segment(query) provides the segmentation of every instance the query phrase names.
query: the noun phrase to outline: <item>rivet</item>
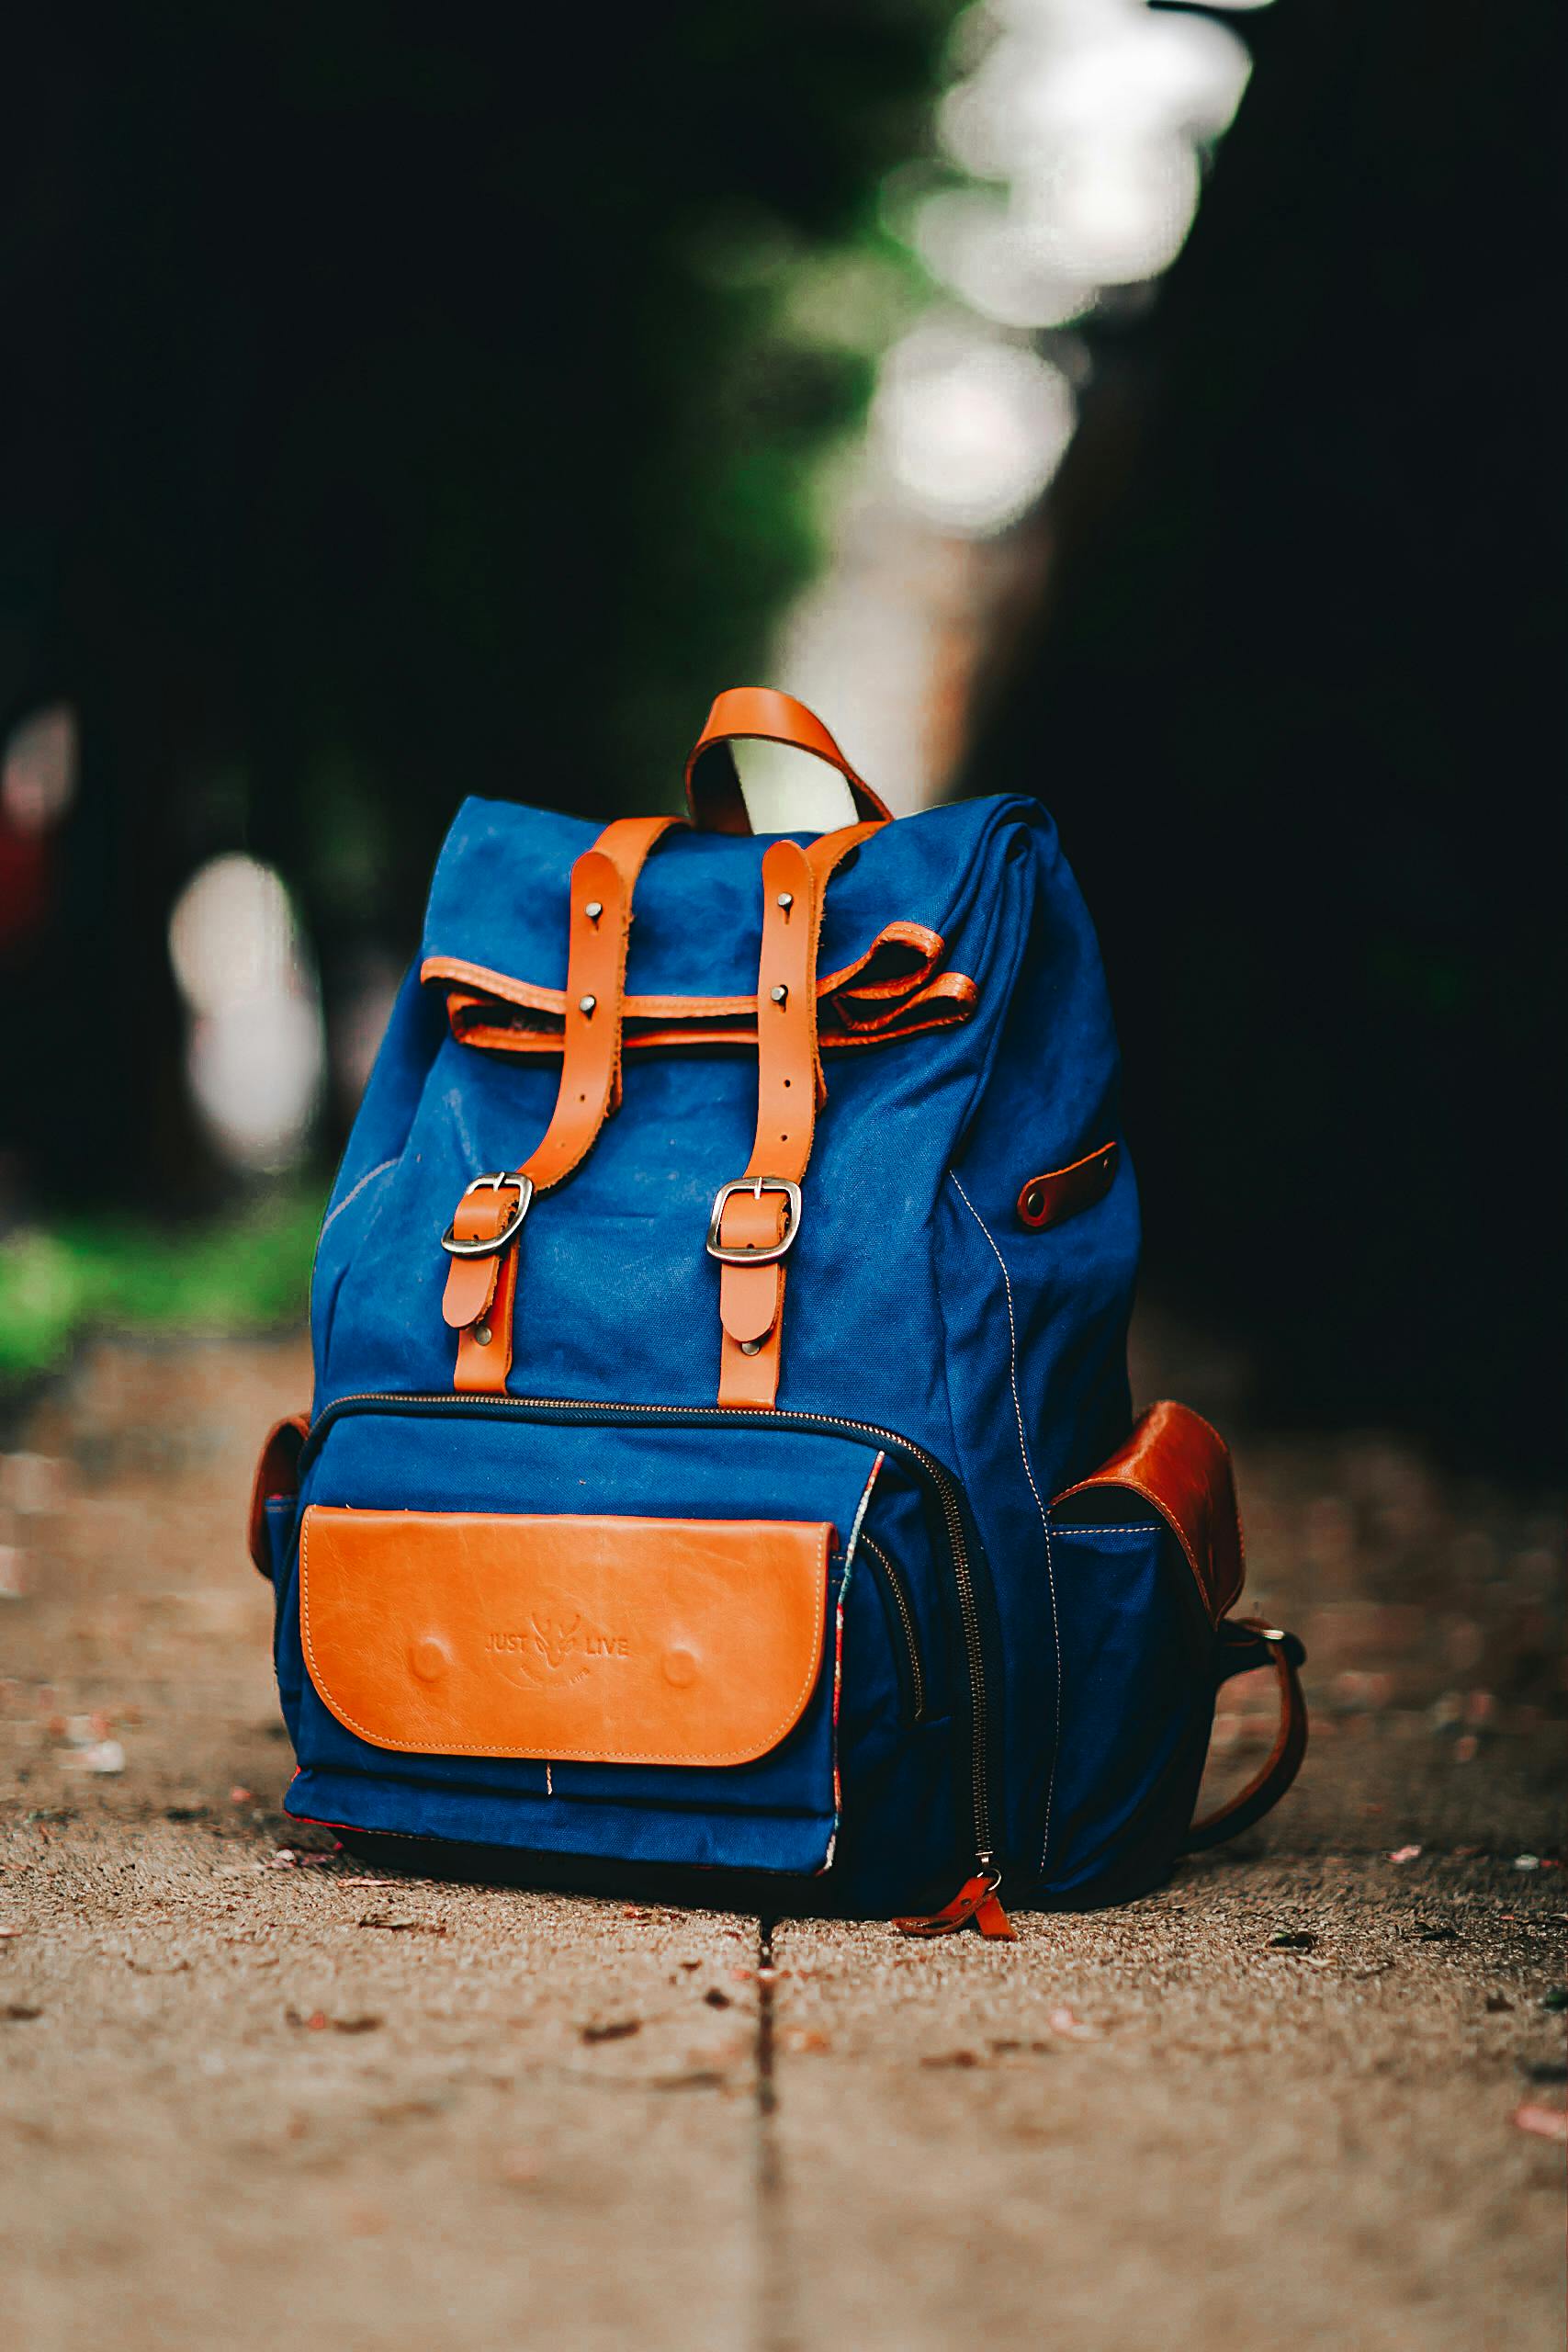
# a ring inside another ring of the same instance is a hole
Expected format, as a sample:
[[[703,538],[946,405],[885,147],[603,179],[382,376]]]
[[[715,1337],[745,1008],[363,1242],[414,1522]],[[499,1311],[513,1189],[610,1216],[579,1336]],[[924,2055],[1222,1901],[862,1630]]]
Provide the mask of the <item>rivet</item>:
[[[1025,1196],[1026,1212],[1032,1216],[1039,1216],[1043,1212],[1044,1205],[1044,1197],[1043,1190],[1038,1187],[1031,1187]]]
[[[488,1323],[481,1321],[474,1325],[472,1335],[477,1344],[484,1347],[491,1343],[492,1330]]]
[[[774,1004],[782,1006],[787,1002],[788,989],[786,985],[781,983],[775,985],[770,991],[771,1000]]]
[[[592,1016],[596,1008],[596,999],[591,992],[579,999],[578,1009],[584,1016]]]
[[[602,918],[604,911],[603,902],[596,900],[586,902],[584,912],[587,920],[596,924]]]
[[[793,906],[794,902],[793,894],[787,891],[782,891],[777,896],[775,903],[780,910],[787,913]]]
[[[750,1340],[740,1343],[740,1352],[749,1357],[752,1357],[760,1352],[761,1343],[761,1340]]]

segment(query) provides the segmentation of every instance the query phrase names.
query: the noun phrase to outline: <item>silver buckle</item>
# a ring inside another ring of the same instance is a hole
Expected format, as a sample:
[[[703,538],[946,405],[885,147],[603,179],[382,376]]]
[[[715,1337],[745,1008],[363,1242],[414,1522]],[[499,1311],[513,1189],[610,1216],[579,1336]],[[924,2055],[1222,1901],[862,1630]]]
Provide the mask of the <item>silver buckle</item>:
[[[457,1258],[473,1259],[499,1253],[517,1234],[533,1201],[536,1188],[533,1180],[525,1174],[503,1171],[477,1177],[466,1188],[462,1196],[465,1200],[476,1192],[513,1187],[518,1193],[517,1205],[501,1230],[492,1238],[461,1242],[455,1238],[455,1220],[442,1238],[442,1248]]]
[[[791,1248],[798,1232],[802,1212],[801,1188],[795,1182],[773,1176],[735,1180],[720,1186],[716,1195],[706,1241],[707,1253],[722,1263],[746,1265],[767,1264],[782,1259]],[[724,1209],[732,1196],[750,1191],[759,1201],[766,1192],[784,1195],[787,1205],[787,1220],[784,1234],[777,1243],[762,1248],[726,1248],[719,1236]]]

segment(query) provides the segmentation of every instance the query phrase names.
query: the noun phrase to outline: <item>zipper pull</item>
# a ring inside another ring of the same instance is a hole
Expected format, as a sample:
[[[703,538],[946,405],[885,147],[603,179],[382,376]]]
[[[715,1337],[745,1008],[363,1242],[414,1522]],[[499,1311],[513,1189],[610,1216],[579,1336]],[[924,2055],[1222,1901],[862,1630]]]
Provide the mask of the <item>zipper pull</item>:
[[[929,1938],[955,1933],[973,1921],[983,1937],[993,1939],[1016,1939],[1016,1932],[998,1894],[1001,1874],[989,1855],[976,1856],[977,1868],[946,1905],[933,1914],[897,1917],[892,1923],[898,1932],[911,1937]]]

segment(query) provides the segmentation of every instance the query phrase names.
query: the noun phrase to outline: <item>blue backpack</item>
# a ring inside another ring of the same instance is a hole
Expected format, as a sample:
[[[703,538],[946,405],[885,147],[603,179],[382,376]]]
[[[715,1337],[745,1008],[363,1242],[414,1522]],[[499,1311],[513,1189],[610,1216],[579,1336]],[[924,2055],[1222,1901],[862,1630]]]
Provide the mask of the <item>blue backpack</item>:
[[[720,695],[687,768],[691,819],[584,820],[470,798],[459,810],[434,872],[421,959],[402,988],[322,1223],[312,1284],[315,1410],[268,1437],[256,1478],[252,1553],[276,1591],[276,1679],[299,1764],[287,1810],[423,1869],[547,1877],[566,1862],[711,1871],[772,1879],[771,1906],[896,1914],[906,1931],[1011,1933],[1003,1905],[1098,1904],[1150,1887],[1180,1852],[1247,1826],[1284,1792],[1305,1747],[1297,1643],[1278,1629],[1235,1619],[1243,1552],[1227,1448],[1196,1413],[1166,1402],[1133,1419],[1124,1344],[1140,1237],[1134,1174],[1118,1132],[1117,1053],[1093,930],[1044,810],[1032,799],[985,798],[892,821],[817,718],[785,695],[751,688]],[[815,752],[849,780],[860,820],[818,838],[751,837],[729,742],[761,737]],[[1279,1678],[1281,1732],[1261,1770],[1216,1816],[1191,1826],[1219,1682],[1259,1665]]]

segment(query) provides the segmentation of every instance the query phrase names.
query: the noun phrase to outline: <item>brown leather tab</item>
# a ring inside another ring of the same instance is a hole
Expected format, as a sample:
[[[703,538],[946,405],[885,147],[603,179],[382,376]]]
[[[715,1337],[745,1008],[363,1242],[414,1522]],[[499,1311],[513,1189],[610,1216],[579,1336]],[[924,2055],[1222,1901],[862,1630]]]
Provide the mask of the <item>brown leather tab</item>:
[[[443,1303],[443,1317],[449,1327],[460,1330],[478,1322],[488,1313],[496,1292],[498,1256],[491,1255],[479,1258],[450,1257]],[[513,1190],[502,1187],[466,1193],[453,1216],[452,1238],[462,1243],[487,1241],[498,1237],[515,1210],[517,1195]]]
[[[1209,1422],[1185,1406],[1167,1399],[1151,1407],[1139,1418],[1127,1442],[1093,1474],[1055,1498],[1054,1512],[1071,1497],[1087,1496],[1100,1488],[1120,1488],[1138,1495],[1165,1518],[1189,1562],[1211,1619],[1216,1623],[1240,1594],[1244,1580],[1243,1538],[1229,1449]]]
[[[887,822],[891,811],[852,766],[823,722],[806,706],[783,691],[768,688],[733,688],[716,696],[686,765],[686,790],[693,823],[700,831],[747,835],[751,828],[729,742],[747,739],[773,741],[807,752],[838,770],[849,784],[861,819]]]
[[[1114,1140],[1067,1167],[1028,1179],[1018,1195],[1017,1211],[1021,1223],[1033,1231],[1059,1224],[1098,1204],[1108,1193],[1113,1182],[1121,1150]]]
[[[1285,1794],[1297,1775],[1305,1754],[1309,1729],[1307,1711],[1297,1668],[1300,1648],[1291,1636],[1259,1620],[1227,1620],[1220,1634],[1247,1635],[1267,1647],[1267,1660],[1275,1668],[1280,1708],[1280,1724],[1270,1751],[1258,1771],[1235,1794],[1201,1820],[1195,1820],[1185,1841],[1185,1851],[1201,1851],[1230,1839],[1262,1818]]]
[[[740,1766],[771,1751],[798,1723],[822,1672],[832,1527],[822,1523],[396,1511],[311,1506],[300,1536],[300,1630],[313,1686],[337,1720],[378,1747],[400,1752],[713,1767]]]
[[[547,1193],[571,1173],[592,1148],[607,1116],[619,1105],[626,963],[635,881],[650,850],[679,820],[667,816],[617,820],[573,865],[570,885],[569,949],[560,1080],[552,1117],[543,1138],[518,1172],[531,1180],[536,1195]],[[444,1301],[445,1319],[460,1329],[454,1386],[466,1393],[503,1393],[513,1360],[513,1325],[517,1283],[519,1237],[513,1237],[493,1259],[452,1260]],[[467,1196],[457,1216],[476,1216],[472,1203],[491,1203],[495,1218],[487,1230],[499,1233],[516,1201],[503,1187]],[[485,1230],[464,1234],[454,1218],[456,1238],[479,1238]],[[458,1271],[489,1267],[488,1274]]]
[[[259,1455],[253,1483],[248,1517],[248,1550],[254,1566],[270,1580],[273,1573],[267,1532],[265,1505],[270,1499],[293,1498],[298,1493],[298,1460],[309,1432],[309,1417],[299,1414],[277,1421],[268,1431]]]
[[[723,1266],[721,1284],[721,1319],[725,1331],[739,1343],[761,1340],[773,1327],[782,1307],[785,1261],[781,1260],[755,1267],[729,1264]],[[786,1199],[776,1193],[736,1193],[727,1204],[721,1224],[721,1238],[727,1248],[768,1250],[783,1239],[787,1214]]]

